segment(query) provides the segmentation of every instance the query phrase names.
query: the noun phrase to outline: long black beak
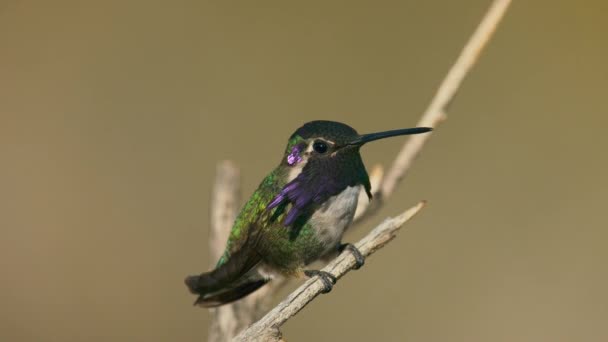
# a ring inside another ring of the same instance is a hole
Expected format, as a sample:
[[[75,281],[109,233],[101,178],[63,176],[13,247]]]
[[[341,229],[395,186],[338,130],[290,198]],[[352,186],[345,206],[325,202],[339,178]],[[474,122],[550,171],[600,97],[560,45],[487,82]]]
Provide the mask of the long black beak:
[[[360,146],[368,142],[395,136],[406,135],[419,134],[428,132],[433,130],[429,127],[416,127],[414,128],[410,128],[393,130],[381,132],[367,134],[361,135],[352,141],[347,144],[350,145],[358,145]]]

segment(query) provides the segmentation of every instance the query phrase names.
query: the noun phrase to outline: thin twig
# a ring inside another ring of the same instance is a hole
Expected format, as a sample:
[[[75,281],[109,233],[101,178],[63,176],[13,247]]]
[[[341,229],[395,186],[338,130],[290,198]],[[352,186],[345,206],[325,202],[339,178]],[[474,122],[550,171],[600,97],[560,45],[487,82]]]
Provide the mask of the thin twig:
[[[324,287],[323,283],[317,276],[310,279],[294,291],[282,302],[261,319],[236,337],[234,341],[278,341],[282,338],[279,329],[288,319],[296,314],[323,291]],[[421,202],[394,218],[388,218],[375,228],[355,245],[362,254],[366,257],[370,255],[393,239],[403,224],[408,221],[424,207],[425,202]],[[351,270],[357,264],[351,252],[343,252],[325,267],[323,271],[330,273],[339,279]]]
[[[235,164],[229,161],[224,161],[217,164],[216,177],[211,199],[211,215],[209,243],[210,258],[212,268],[222,254],[232,225],[237,214],[240,189],[240,174],[239,170]],[[236,307],[231,304],[216,308],[210,309],[211,319],[208,336],[208,341],[213,342],[218,342],[230,340],[242,329],[248,325],[242,325],[236,317],[237,313]]]
[[[483,49],[487,44],[510,5],[511,0],[495,0],[486,13],[482,20],[442,82],[430,104],[418,122],[418,126],[431,127],[435,128],[447,118],[447,110],[458,91],[462,83],[472,68],[476,63]],[[398,154],[383,180],[381,185],[373,193],[375,200],[363,210],[358,210],[355,220],[359,221],[377,211],[380,207],[392,194],[400,182],[410,169],[414,161],[427,141],[434,133],[411,136],[404,145]]]
[[[211,224],[209,244],[210,250],[211,267],[215,266],[214,262],[218,260],[223,252],[232,226],[236,217],[239,208],[240,188],[240,172],[236,165],[229,161],[223,161],[218,164],[216,172],[216,178],[211,200]],[[242,300],[215,308],[210,309],[211,319],[208,337],[208,341],[219,342],[231,340],[241,331],[263,316],[268,309],[272,296],[284,282],[284,278],[277,278],[267,285]]]
[[[418,126],[437,127],[446,117],[447,110],[464,79],[476,62],[481,52],[491,37],[512,0],[495,0],[441,84],[429,106],[420,120]],[[426,142],[430,138],[430,134],[411,136],[401,149],[384,178],[382,167],[375,167],[370,175],[375,199],[369,206],[365,200],[359,201],[361,205],[357,210],[355,217],[357,222],[377,211],[382,204],[391,196],[399,183],[407,173]],[[322,283],[315,278],[307,281],[264,317],[236,337],[238,341],[266,340],[277,341],[281,338],[279,327],[288,319],[298,312],[318,295],[323,289]],[[213,320],[214,325],[220,324],[221,334],[216,336],[220,339],[211,339],[214,333],[212,328],[209,341],[218,341],[229,340],[235,333],[255,320],[261,312],[260,303],[267,303],[270,295],[277,289],[273,287],[266,286],[239,302],[216,309]],[[375,229],[356,245],[365,256],[369,255],[392,239],[398,228],[423,207],[423,202],[396,218],[387,220]],[[343,253],[323,269],[340,278],[354,266],[355,260],[349,253]],[[222,310],[226,310],[225,318],[220,318]],[[221,322],[232,319],[232,325]],[[225,231],[227,235],[231,221]],[[218,239],[222,241],[221,248],[225,239]]]
[[[232,161],[221,161],[216,168],[216,177],[212,191],[210,213],[211,211],[210,234],[209,241],[211,266],[213,267],[222,254],[232,226],[237,214],[240,198],[240,173],[238,168]]]

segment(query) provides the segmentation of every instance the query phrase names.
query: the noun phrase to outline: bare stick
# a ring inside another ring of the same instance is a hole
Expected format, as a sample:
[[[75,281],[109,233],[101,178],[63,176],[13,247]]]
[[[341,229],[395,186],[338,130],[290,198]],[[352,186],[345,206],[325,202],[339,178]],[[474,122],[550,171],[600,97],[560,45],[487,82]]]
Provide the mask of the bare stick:
[[[281,341],[280,327],[290,318],[296,314],[323,291],[324,286],[317,276],[308,280],[260,320],[237,336],[234,341]],[[375,228],[355,245],[365,257],[370,255],[393,239],[403,224],[408,221],[424,207],[425,202],[421,202],[394,218],[388,218]],[[356,262],[352,254],[347,251],[342,253],[322,270],[330,273],[339,279],[347,273],[355,266]]]
[[[210,259],[213,267],[222,254],[232,226],[237,214],[240,198],[240,173],[238,168],[232,161],[221,161],[216,168],[216,177],[212,193],[210,210],[211,214],[209,245],[210,249]]]
[[[476,62],[481,52],[491,37],[511,2],[510,0],[495,0],[443,81],[433,99],[419,122],[419,126],[437,127],[446,117],[447,110],[464,79]],[[401,180],[408,172],[413,162],[430,136],[430,134],[411,136],[397,156],[384,178],[382,167],[375,167],[370,176],[376,200],[369,205],[363,199],[355,217],[357,221],[375,212],[392,194]],[[294,315],[317,296],[323,288],[322,283],[315,278],[304,283],[285,300],[255,324],[237,336],[236,340],[244,341],[257,340],[279,340],[281,336],[279,328],[285,321]],[[243,300],[220,308],[215,312],[209,341],[218,341],[229,340],[235,333],[255,320],[262,310],[259,303],[264,303],[277,288],[266,286]],[[394,219],[388,219],[357,244],[360,251],[367,256],[392,239],[400,226],[422,208],[422,203]],[[323,269],[340,277],[353,267],[355,260],[349,253],[343,253]],[[219,333],[214,335],[214,325],[219,327]],[[219,201],[213,204],[219,206]],[[284,282],[278,281],[279,286]],[[225,243],[225,238],[220,239]],[[230,229],[229,224],[226,233]]]
[[[211,200],[211,222],[209,243],[210,251],[211,267],[215,267],[215,262],[219,259],[223,252],[231,229],[236,217],[239,208],[240,188],[240,173],[238,168],[233,162],[223,161],[217,164],[216,177]],[[268,309],[272,296],[285,282],[284,278],[276,277],[272,282],[242,300],[215,308],[210,309],[211,318],[208,341],[215,342],[230,341],[241,331],[263,316]]]
[[[487,44],[510,5],[511,0],[495,0],[490,7],[482,20],[442,82],[430,104],[418,123],[418,126],[436,127],[447,118],[447,109],[457,93],[463,81],[477,61],[483,49]],[[365,208],[367,210],[358,210],[356,217],[357,221],[377,211],[384,201],[390,197],[399,183],[407,173],[426,142],[431,137],[432,133],[411,136],[398,154],[383,180],[381,186],[373,190],[375,201]],[[363,205],[366,201],[360,201]]]
[[[211,266],[217,261],[223,252],[229,233],[237,213],[240,194],[240,173],[236,165],[229,161],[223,161],[217,165],[215,181],[211,201],[211,221],[209,243]],[[235,336],[238,331],[243,328],[236,318],[237,313],[233,305],[228,305],[210,310],[211,320],[209,331],[208,340],[214,342],[226,341]]]

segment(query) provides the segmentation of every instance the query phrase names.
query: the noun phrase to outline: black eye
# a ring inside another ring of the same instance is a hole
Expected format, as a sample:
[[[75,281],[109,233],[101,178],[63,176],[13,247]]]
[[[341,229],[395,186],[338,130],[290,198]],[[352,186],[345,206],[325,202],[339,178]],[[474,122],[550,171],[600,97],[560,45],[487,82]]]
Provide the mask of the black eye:
[[[313,144],[313,150],[321,154],[325,153],[328,149],[328,147],[326,143],[322,141],[315,141]]]

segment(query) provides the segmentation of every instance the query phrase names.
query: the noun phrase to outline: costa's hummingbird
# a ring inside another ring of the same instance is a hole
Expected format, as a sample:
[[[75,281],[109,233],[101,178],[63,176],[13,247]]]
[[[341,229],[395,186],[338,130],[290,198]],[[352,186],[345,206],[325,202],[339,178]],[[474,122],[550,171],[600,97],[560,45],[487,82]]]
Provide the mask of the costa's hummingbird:
[[[313,270],[304,270],[305,266],[334,252],[349,249],[357,260],[358,268],[364,263],[363,255],[351,244],[341,244],[342,235],[353,219],[361,189],[365,190],[370,201],[372,196],[369,178],[359,152],[361,146],[365,143],[389,137],[430,132],[432,128],[422,127],[410,128],[360,135],[356,130],[345,124],[331,121],[313,121],[305,124],[292,134],[279,165],[267,175],[237,216],[229,236],[225,250],[214,270],[198,275],[186,277],[185,282],[191,292],[199,296],[194,304],[206,307],[214,307],[237,300],[253,292],[271,280],[273,274],[319,276],[324,283],[326,292],[330,291],[336,280],[330,273]]]

